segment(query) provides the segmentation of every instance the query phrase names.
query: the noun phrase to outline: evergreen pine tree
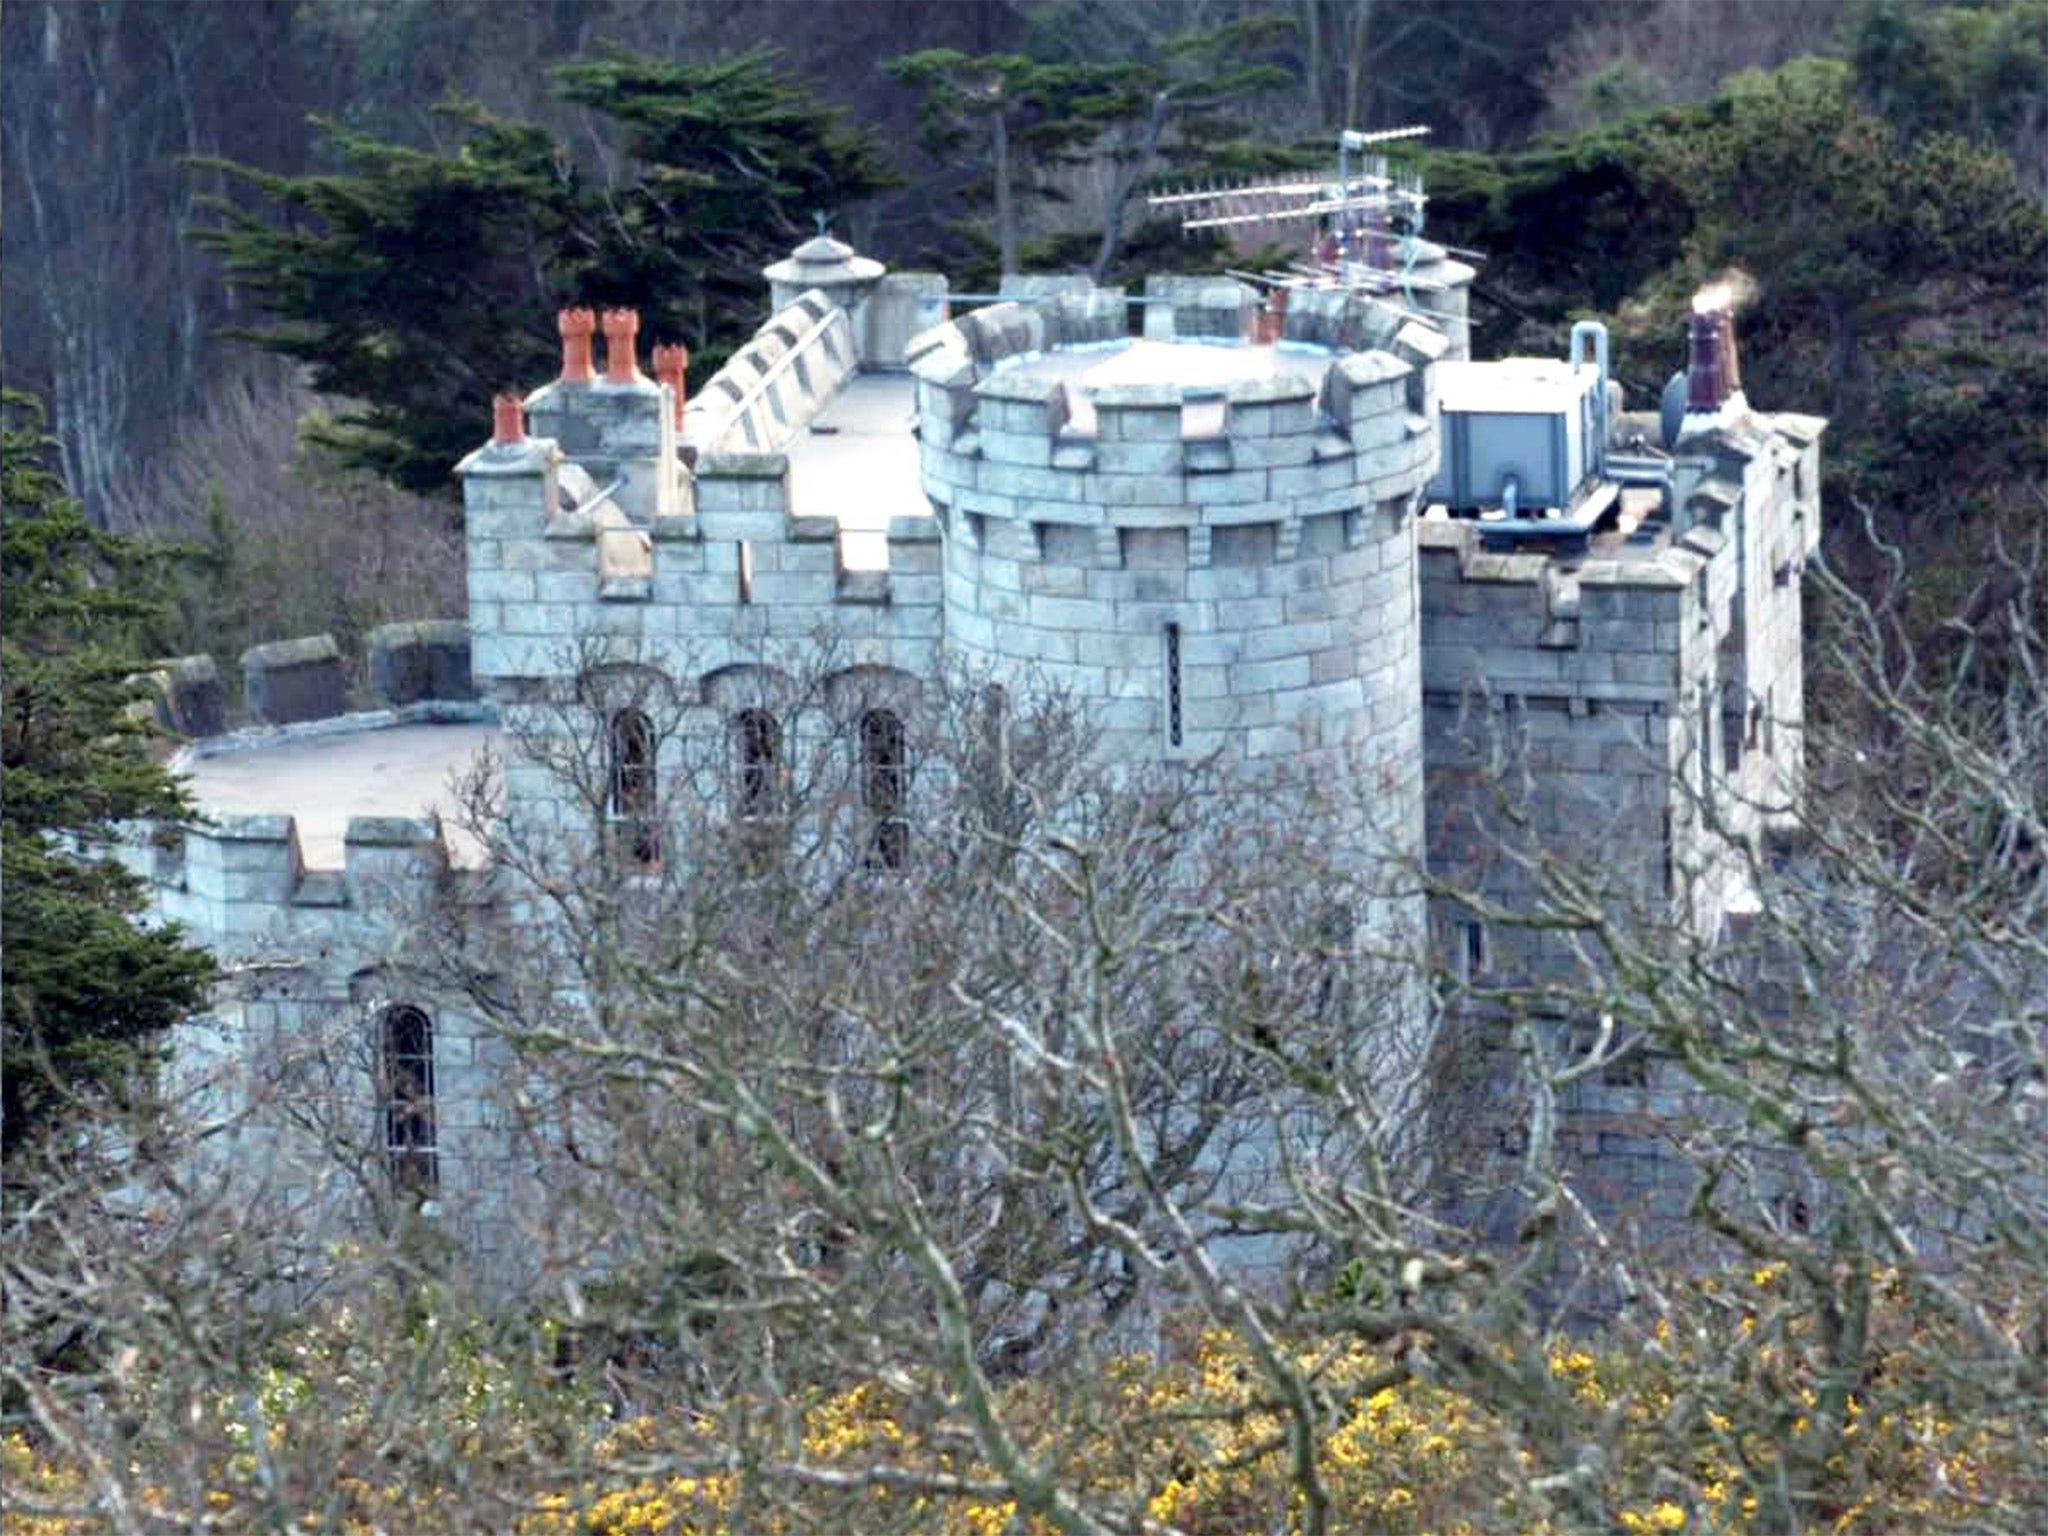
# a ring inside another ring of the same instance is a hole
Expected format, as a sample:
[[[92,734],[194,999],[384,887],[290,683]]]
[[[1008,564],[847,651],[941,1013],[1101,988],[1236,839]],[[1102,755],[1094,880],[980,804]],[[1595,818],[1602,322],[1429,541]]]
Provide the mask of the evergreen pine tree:
[[[33,398],[9,391],[0,423],[0,483],[6,511],[0,549],[5,618],[0,647],[0,927],[4,927],[4,1054],[0,1054],[0,1147],[13,1182],[20,1153],[51,1142],[81,1111],[144,1086],[161,1031],[200,1004],[212,974],[210,957],[186,945],[174,929],[140,927],[132,920],[145,903],[142,886],[108,852],[115,823],[132,818],[175,816],[187,810],[175,781],[142,751],[138,728],[129,716],[141,628],[155,610],[148,575],[161,553],[93,529],[45,462],[40,410]]]

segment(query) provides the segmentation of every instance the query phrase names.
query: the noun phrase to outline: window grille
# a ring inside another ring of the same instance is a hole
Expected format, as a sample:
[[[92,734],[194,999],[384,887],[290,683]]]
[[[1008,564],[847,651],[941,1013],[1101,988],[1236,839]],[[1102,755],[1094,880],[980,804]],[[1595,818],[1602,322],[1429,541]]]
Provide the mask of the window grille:
[[[607,817],[614,845],[634,864],[646,870],[660,866],[660,839],[655,729],[645,713],[635,709],[622,709],[613,715],[609,728]]]
[[[860,759],[863,803],[871,827],[867,861],[871,866],[895,870],[904,868],[908,859],[909,825],[905,812],[908,789],[908,768],[906,738],[901,718],[891,711],[878,709],[864,712],[859,723]]]
[[[439,1188],[435,1092],[433,1025],[427,1014],[416,1006],[401,1004],[384,1008],[380,1020],[380,1082],[384,1104],[385,1147],[388,1172],[395,1188],[428,1194]]]

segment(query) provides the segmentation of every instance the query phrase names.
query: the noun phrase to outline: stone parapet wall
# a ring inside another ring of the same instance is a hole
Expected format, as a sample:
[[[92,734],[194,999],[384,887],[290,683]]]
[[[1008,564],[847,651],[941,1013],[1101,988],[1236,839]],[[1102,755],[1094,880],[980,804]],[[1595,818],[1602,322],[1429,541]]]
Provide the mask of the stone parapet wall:
[[[852,319],[823,293],[812,289],[773,315],[725,364],[692,403],[686,442],[699,452],[773,453],[789,443],[858,369],[858,359]],[[578,458],[573,445],[564,444],[565,451]]]
[[[245,701],[252,717],[261,724],[284,725],[334,716],[346,711],[349,688],[347,669],[333,636],[322,634],[252,646],[241,654]]]
[[[466,484],[469,604],[473,673],[486,697],[509,697],[526,680],[570,675],[587,662],[591,648],[665,667],[669,653],[709,654],[771,637],[816,640],[823,631],[878,663],[901,664],[912,653],[929,669],[939,633],[940,570],[937,526],[929,516],[897,516],[884,535],[885,568],[867,571],[847,564],[843,533],[835,519],[794,515],[787,455],[719,452],[700,455],[693,479],[692,512],[660,519],[647,529],[620,528],[547,510],[543,466],[534,463],[531,474],[472,477]],[[630,559],[614,559],[615,545],[631,539]]]
[[[1482,524],[1427,517],[1416,524],[1421,569],[1425,691],[1455,695],[1473,692],[1673,705],[1687,676],[1698,669],[1699,636],[1692,596],[1707,559],[1697,550],[1678,543],[1631,558],[1560,559],[1537,547],[1499,552],[1486,547]]]
[[[226,694],[216,661],[209,655],[201,654],[164,659],[130,680],[145,688],[147,718],[159,731],[188,740],[216,736],[227,730]]]
[[[948,655],[989,671],[1029,675],[1087,700],[1113,751],[1144,756],[1221,754],[1236,765],[1312,778],[1369,760],[1420,822],[1419,656],[1410,511],[1434,468],[1436,447],[1428,369],[1442,342],[1417,325],[1395,351],[1352,355],[1205,387],[1160,383],[1105,384],[1078,395],[1059,376],[1004,364],[1067,341],[1060,304],[1090,297],[1067,295],[1040,305],[996,304],[925,338],[915,361],[924,488],[946,520],[945,638]],[[1207,302],[1213,281],[1189,285],[1187,303]]]
[[[287,729],[349,717],[356,698],[358,673],[367,670],[370,697],[390,708],[473,701],[477,696],[469,671],[469,630],[464,620],[421,620],[382,625],[370,633],[361,663],[344,653],[332,636],[324,634],[270,642],[248,648],[241,655],[247,711],[255,726]],[[136,675],[135,681],[147,690],[148,716],[161,731],[187,741],[212,740],[226,735],[230,724],[220,670],[212,657],[204,654],[167,659]]]
[[[470,640],[467,622],[459,620],[426,620],[380,626],[370,633],[367,655],[370,692],[384,705],[403,706],[431,700],[471,700],[477,696],[470,670]]]
[[[310,938],[323,946],[358,928],[396,900],[424,900],[451,871],[448,845],[438,818],[350,817],[341,868],[307,868],[296,818],[288,815],[215,812],[202,821],[158,829],[124,849],[125,862],[154,886],[156,908],[219,952],[232,953]]]

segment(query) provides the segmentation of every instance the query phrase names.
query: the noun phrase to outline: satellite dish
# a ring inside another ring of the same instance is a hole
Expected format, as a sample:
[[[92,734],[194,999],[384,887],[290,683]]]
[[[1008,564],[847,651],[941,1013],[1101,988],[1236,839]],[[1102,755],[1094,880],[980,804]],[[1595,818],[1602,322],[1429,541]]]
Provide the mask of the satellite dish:
[[[1682,425],[1686,409],[1687,393],[1687,375],[1682,370],[1674,373],[1662,392],[1660,404],[1660,426],[1662,446],[1668,451],[1675,447]]]

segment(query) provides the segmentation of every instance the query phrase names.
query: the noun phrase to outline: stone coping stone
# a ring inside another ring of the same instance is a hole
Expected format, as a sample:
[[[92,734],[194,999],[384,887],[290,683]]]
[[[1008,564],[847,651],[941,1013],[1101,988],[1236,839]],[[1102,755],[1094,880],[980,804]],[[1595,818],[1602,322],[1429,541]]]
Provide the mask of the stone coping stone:
[[[529,437],[514,443],[489,442],[470,453],[456,467],[456,474],[466,477],[532,476],[541,474],[563,458],[554,439]]]
[[[288,814],[219,812],[200,820],[190,821],[184,824],[188,830],[196,831],[217,841],[284,843],[295,838],[296,820]]]
[[[697,468],[698,478],[781,479],[790,471],[787,453],[771,452],[707,451],[700,456]]]
[[[937,542],[941,536],[937,519],[929,515],[899,514],[891,517],[886,532],[887,540],[892,543]]]
[[[435,700],[399,707],[354,712],[294,724],[249,727],[188,744],[173,757],[168,767],[175,773],[192,760],[232,753],[263,750],[284,743],[381,730],[396,726],[422,724],[497,724],[501,718],[496,704],[481,700]]]
[[[150,716],[161,729],[186,739],[219,736],[225,731],[225,692],[217,666],[211,655],[197,654],[159,660],[136,680],[148,682],[151,696],[147,701]]]
[[[423,620],[382,625],[370,633],[367,655],[370,685],[374,695],[389,705],[400,706],[430,699],[474,699],[476,695],[470,664],[470,634],[465,620]]]
[[[980,381],[973,389],[977,398],[1028,403],[1044,403],[1065,392],[1065,381],[1052,377],[1014,369],[999,371]]]
[[[344,661],[331,634],[321,634],[249,647],[241,656],[245,685],[245,699],[252,714],[265,724],[290,724],[339,715],[347,708],[348,681]]]
[[[1183,402],[1183,387],[1179,384],[1143,382],[1139,383],[1118,383],[1096,386],[1090,392],[1098,412],[1117,409],[1178,408]]]
[[[441,824],[436,817],[414,817],[357,815],[348,818],[345,833],[345,843],[351,845],[406,847],[439,843],[441,835]]]

